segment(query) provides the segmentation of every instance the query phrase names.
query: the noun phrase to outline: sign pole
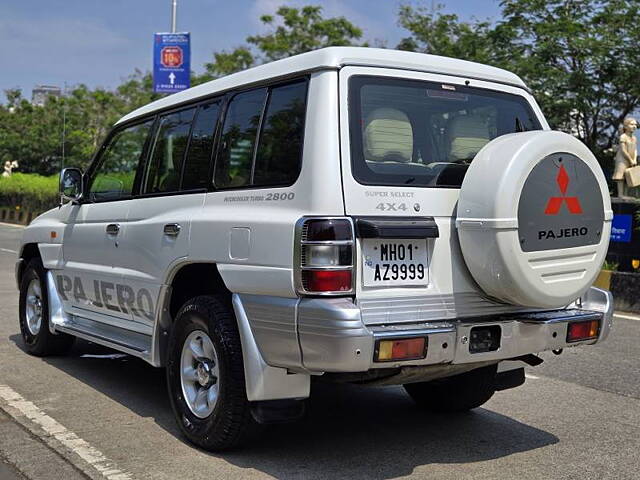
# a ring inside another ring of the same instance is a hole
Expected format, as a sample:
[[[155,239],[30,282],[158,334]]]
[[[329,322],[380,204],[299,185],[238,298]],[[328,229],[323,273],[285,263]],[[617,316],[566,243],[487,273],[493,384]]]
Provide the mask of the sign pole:
[[[177,15],[177,0],[172,0],[171,19],[171,33],[176,33]]]
[[[158,93],[175,93],[190,87],[190,32],[177,33],[177,0],[171,0],[171,31],[163,33],[154,33],[153,66],[153,92]]]

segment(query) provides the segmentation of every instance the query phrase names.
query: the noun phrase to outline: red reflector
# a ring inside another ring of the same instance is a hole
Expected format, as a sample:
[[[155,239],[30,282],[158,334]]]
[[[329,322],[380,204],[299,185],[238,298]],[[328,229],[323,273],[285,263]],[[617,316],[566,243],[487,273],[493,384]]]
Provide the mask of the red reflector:
[[[599,320],[592,320],[594,321],[576,322],[568,324],[567,337],[567,342],[572,342],[595,338],[598,336],[599,328]]]
[[[351,270],[307,270],[302,272],[304,285],[306,290],[311,293],[316,292],[333,292],[350,291],[352,287],[352,274]]]

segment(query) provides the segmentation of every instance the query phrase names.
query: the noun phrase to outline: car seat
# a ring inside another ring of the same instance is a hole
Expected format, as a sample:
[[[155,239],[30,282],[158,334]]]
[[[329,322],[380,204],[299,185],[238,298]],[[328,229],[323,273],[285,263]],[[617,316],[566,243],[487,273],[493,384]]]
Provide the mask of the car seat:
[[[368,162],[397,162],[406,163],[411,162],[413,153],[413,131],[411,123],[408,117],[403,111],[392,108],[376,108],[366,117],[364,133],[364,143],[365,157]]]
[[[485,117],[477,115],[461,115],[453,118],[448,122],[447,129],[447,135],[449,147],[449,161],[454,162],[460,162],[471,161],[483,146],[487,144],[491,139],[488,125]]]

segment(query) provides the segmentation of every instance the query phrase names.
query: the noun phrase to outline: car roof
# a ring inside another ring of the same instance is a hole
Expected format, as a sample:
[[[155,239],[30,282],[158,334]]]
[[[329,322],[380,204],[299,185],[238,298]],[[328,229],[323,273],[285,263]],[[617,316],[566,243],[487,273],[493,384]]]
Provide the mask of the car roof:
[[[524,82],[514,73],[494,67],[478,63],[441,56],[387,49],[360,47],[328,47],[268,63],[213,80],[152,102],[135,110],[121,118],[117,124],[129,121],[148,114],[212,95],[233,89],[319,70],[339,69],[345,66],[368,66],[436,73],[501,83],[526,89]]]

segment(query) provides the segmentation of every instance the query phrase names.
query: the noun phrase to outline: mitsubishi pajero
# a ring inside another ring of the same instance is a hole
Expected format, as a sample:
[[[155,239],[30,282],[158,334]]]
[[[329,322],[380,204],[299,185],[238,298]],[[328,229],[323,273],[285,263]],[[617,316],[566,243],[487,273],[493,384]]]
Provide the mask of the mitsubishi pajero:
[[[526,85],[515,75],[497,68],[449,58],[391,50],[334,47],[276,61],[206,83],[141,107],[118,121],[85,172],[70,167],[61,173],[61,206],[41,215],[26,229],[15,272],[20,290],[20,327],[29,354],[62,354],[78,337],[125,352],[166,370],[170,400],[179,426],[189,440],[206,449],[219,450],[241,444],[257,424],[299,419],[313,378],[370,385],[401,385],[420,407],[440,412],[460,412],[483,405],[495,392],[523,384],[525,366],[542,362],[536,353],[598,343],[607,337],[613,319],[610,293],[591,287],[608,248],[612,214],[607,184],[594,155],[575,137],[551,130]]]

